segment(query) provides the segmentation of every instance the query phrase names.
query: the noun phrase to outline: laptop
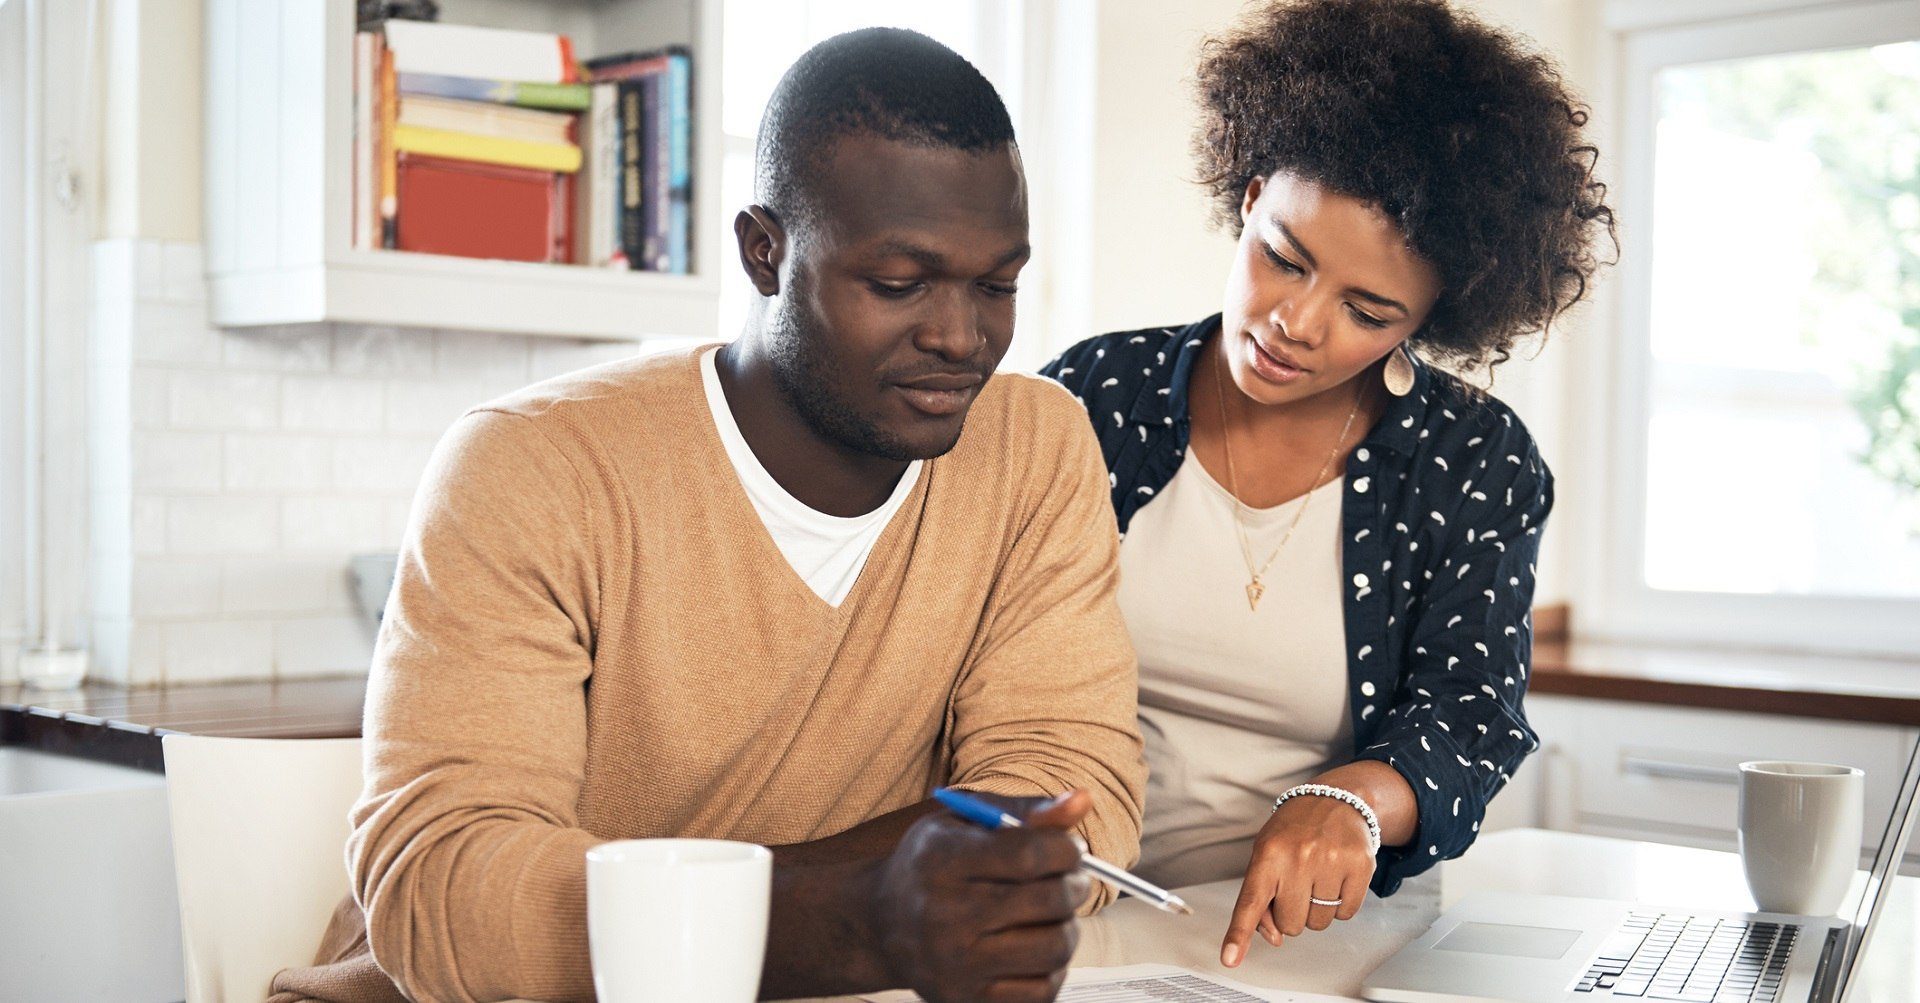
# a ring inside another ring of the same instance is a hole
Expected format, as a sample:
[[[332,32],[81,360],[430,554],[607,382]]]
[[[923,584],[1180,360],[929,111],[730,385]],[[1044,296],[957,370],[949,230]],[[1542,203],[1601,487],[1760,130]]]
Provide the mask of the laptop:
[[[1658,907],[1637,902],[1522,894],[1482,893],[1470,895],[1439,918],[1428,931],[1373,972],[1362,985],[1365,998],[1386,1003],[1480,1003],[1486,1001],[1577,1003],[1849,1003],[1848,987],[1914,828],[1920,787],[1920,745],[1916,744],[1852,920],[1771,913],[1720,912]]]

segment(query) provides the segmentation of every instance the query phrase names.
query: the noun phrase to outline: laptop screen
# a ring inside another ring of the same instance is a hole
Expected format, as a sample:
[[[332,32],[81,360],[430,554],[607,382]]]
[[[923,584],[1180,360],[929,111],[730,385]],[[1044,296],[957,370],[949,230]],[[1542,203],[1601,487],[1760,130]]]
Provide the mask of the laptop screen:
[[[1834,998],[1844,1003],[1851,997],[1853,971],[1864,951],[1866,939],[1885,902],[1887,891],[1896,875],[1915,822],[1920,789],[1920,742],[1917,742],[1895,800],[1851,925],[1846,933],[1836,969],[1838,976]]]

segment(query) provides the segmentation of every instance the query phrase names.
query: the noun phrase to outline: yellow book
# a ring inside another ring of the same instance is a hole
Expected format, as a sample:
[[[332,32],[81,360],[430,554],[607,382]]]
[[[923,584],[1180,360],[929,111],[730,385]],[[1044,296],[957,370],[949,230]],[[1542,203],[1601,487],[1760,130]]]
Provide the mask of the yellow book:
[[[570,142],[570,130],[578,116],[568,113],[560,113],[482,102],[402,93],[399,99],[398,124],[549,144],[565,144]]]
[[[575,173],[581,168],[582,152],[574,144],[534,142],[398,124],[392,132],[395,151],[528,168],[561,173]]]

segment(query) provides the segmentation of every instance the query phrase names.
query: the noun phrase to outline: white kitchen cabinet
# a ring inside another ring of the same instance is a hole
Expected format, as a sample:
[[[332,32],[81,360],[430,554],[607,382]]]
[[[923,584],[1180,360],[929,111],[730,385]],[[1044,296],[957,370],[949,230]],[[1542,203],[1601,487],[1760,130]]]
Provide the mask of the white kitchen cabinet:
[[[680,43],[693,54],[693,268],[686,275],[475,259],[353,247],[352,238],[354,0],[206,0],[205,235],[209,312],[214,323],[227,328],[331,321],[618,340],[651,336],[710,337],[717,326],[721,249],[701,236],[714,232],[720,201],[721,0],[441,0],[441,21],[567,33],[581,58]]]
[[[1839,763],[1866,771],[1864,851],[1876,846],[1917,735],[1911,727],[1538,694],[1526,699],[1527,714],[1543,743],[1496,802],[1505,824],[1533,824],[1554,829],[1729,850],[1737,850],[1738,763],[1751,760],[1780,759]]]

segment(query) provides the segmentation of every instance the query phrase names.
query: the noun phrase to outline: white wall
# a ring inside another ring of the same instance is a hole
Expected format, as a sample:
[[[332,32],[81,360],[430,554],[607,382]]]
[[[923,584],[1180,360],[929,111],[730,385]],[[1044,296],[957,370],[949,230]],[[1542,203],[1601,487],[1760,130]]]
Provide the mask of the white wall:
[[[1189,3],[1164,4],[1145,0],[1101,4],[1098,32],[1093,201],[1088,245],[1094,275],[1093,329],[1085,334],[1162,324],[1183,324],[1218,310],[1232,250],[1231,238],[1210,228],[1204,190],[1190,180],[1196,175],[1189,149],[1197,114],[1192,84],[1199,46],[1206,35],[1232,24],[1242,5],[1238,0],[1195,0]]]
[[[202,0],[92,0],[100,5],[99,45],[103,70],[101,209],[96,219],[98,237],[141,238],[198,242],[201,230],[202,138]]]

